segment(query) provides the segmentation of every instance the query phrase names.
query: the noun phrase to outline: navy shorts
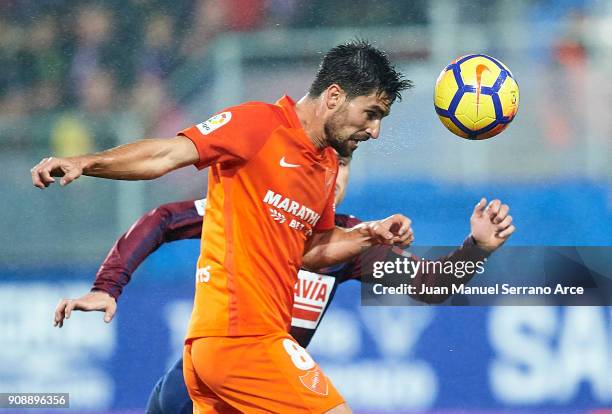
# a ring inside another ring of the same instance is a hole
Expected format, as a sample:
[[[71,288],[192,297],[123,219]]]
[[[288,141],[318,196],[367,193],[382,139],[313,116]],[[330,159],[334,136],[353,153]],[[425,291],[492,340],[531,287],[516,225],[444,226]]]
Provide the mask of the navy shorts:
[[[149,398],[146,410],[146,414],[193,414],[193,406],[184,381],[183,372],[183,360],[181,358],[161,377],[155,386]]]

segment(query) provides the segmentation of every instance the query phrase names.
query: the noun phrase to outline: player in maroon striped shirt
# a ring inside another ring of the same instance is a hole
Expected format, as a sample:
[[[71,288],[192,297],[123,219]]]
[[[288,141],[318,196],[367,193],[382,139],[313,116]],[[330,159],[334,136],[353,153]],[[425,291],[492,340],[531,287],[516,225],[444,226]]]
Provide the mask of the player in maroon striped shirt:
[[[144,215],[116,242],[99,269],[91,292],[78,299],[62,299],[58,305],[55,314],[55,326],[61,327],[73,310],[105,312],[104,320],[110,323],[116,311],[116,301],[139,265],[163,243],[179,240],[200,238],[205,207],[205,199],[165,204]],[[361,280],[364,267],[358,258],[353,261],[314,273],[304,270],[299,271],[295,292],[291,333],[301,346],[306,347],[311,340],[340,283],[353,279]],[[488,205],[482,199],[475,208],[471,218],[471,233],[462,246],[439,261],[481,261],[505,242],[514,230],[508,207],[495,200]],[[181,359],[156,384],[147,407],[147,413],[192,413],[192,405],[184,383]],[[338,178],[336,184],[336,206],[344,197],[349,174],[349,159],[340,157]],[[337,227],[351,228],[362,221],[349,215],[337,214],[335,220]],[[439,282],[438,275],[421,272],[413,279],[414,283],[431,285]],[[402,252],[391,252],[386,248],[383,259],[388,258],[388,254],[419,259]],[[461,283],[466,283],[473,275],[473,271],[461,279]],[[419,300],[427,302],[432,298],[415,296]]]

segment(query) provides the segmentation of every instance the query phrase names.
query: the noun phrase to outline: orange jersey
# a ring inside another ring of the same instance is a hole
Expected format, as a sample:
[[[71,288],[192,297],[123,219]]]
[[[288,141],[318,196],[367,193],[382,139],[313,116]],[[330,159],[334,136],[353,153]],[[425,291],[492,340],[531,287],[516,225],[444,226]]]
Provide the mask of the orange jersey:
[[[194,307],[186,339],[208,336],[231,336],[260,335],[289,330],[294,288],[302,261],[305,242],[313,231],[324,231],[334,228],[333,201],[338,162],[332,148],[316,149],[303,129],[295,112],[293,101],[286,95],[274,105],[256,102],[247,103],[226,109],[204,122],[179,132],[193,141],[200,156],[199,169],[210,166],[206,209],[200,255],[197,266]]]

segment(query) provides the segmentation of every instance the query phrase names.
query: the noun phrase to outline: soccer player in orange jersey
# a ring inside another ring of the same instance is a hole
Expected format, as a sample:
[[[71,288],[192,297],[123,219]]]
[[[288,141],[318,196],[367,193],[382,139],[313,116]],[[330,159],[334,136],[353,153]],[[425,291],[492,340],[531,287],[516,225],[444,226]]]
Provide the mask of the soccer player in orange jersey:
[[[251,102],[222,110],[206,121],[182,131],[173,139],[152,139],[139,141],[99,153],[67,158],[45,158],[31,170],[33,185],[44,189],[60,177],[63,186],[83,175],[128,180],[154,179],[178,168],[192,164],[199,168],[209,167],[207,201],[200,256],[197,267],[194,308],[185,343],[184,375],[196,413],[268,412],[283,413],[348,413],[350,409],[310,356],[289,334],[294,285],[300,266],[316,269],[345,261],[369,246],[380,244],[408,245],[413,238],[409,220],[401,215],[362,224],[350,229],[339,229],[334,226],[333,198],[337,164],[334,149],[341,155],[350,155],[362,141],[378,137],[382,119],[403,90],[412,86],[393,67],[384,53],[365,42],[359,41],[335,47],[326,54],[307,95],[296,103],[285,95],[275,104]]]

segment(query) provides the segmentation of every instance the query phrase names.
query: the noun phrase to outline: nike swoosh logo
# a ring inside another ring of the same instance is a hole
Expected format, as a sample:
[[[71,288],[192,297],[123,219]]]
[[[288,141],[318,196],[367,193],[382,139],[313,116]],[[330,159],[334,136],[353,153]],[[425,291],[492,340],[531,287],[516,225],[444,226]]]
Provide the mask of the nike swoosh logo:
[[[485,70],[490,72],[489,68],[485,65],[479,64],[476,68],[477,88],[477,92],[476,109],[477,115],[478,117],[479,106],[479,102],[481,91],[481,78],[482,74]]]
[[[293,168],[300,167],[300,165],[296,164],[292,164],[288,163],[285,161],[285,157],[282,157],[279,164],[280,164],[281,167],[289,168]]]

